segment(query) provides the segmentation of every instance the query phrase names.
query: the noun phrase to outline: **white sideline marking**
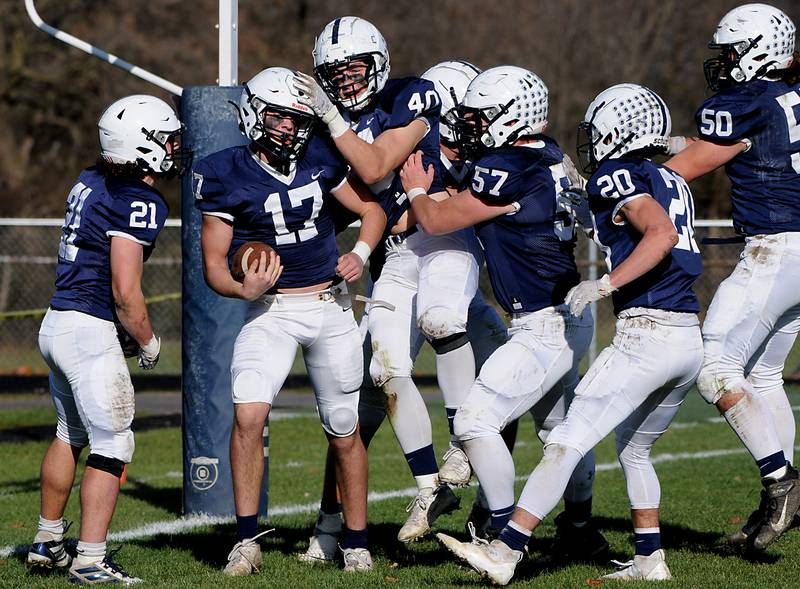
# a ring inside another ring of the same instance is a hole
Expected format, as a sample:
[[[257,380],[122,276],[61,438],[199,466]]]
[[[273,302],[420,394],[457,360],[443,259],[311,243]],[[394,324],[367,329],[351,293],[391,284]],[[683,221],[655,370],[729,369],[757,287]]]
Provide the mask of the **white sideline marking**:
[[[158,521],[125,531],[109,534],[108,542],[123,542],[151,536],[180,534],[198,527],[234,522],[234,518],[200,514],[169,520]],[[654,464],[687,460],[712,458],[743,454],[747,452],[744,448],[702,451],[698,452],[668,453],[654,455],[651,459]],[[272,507],[269,511],[270,518],[314,512],[319,508],[319,502]],[[380,492],[371,492],[368,496],[368,503],[375,503],[402,497],[414,497],[417,493],[417,487]],[[11,545],[0,548],[0,558],[4,559],[14,555],[25,554],[29,547],[28,543],[20,545]],[[596,471],[601,472],[621,469],[619,462],[596,464]],[[516,481],[526,480],[530,474],[516,476]],[[795,450],[800,450],[798,445]]]

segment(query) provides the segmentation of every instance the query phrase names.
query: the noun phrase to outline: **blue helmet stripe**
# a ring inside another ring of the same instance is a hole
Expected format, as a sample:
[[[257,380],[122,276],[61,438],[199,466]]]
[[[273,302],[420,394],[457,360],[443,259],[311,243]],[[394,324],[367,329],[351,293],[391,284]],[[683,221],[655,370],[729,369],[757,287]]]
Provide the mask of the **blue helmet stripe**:
[[[341,22],[341,18],[337,18],[334,23],[332,34],[332,44],[337,44],[338,42],[339,34],[339,30]]]

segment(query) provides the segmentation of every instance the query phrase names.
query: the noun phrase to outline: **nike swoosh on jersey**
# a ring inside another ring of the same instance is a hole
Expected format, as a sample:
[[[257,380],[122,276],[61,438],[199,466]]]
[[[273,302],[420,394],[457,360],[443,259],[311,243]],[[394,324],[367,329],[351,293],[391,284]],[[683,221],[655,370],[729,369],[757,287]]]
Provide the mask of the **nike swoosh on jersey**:
[[[316,172],[318,173],[312,173],[311,178],[313,180],[315,180],[320,177],[323,172],[321,171]]]

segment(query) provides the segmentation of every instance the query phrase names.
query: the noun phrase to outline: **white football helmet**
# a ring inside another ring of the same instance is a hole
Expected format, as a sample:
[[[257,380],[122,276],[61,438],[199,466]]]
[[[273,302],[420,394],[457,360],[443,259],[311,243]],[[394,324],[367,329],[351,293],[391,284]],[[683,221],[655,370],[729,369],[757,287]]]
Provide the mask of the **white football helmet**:
[[[721,19],[709,48],[721,51],[719,56],[705,61],[704,68],[707,81],[712,90],[717,91],[730,85],[745,82],[762,77],[771,70],[787,68],[791,64],[795,47],[795,26],[786,14],[777,8],[765,4],[755,3],[741,6],[732,10]]]
[[[238,105],[241,132],[272,158],[276,168],[284,174],[288,173],[290,165],[301,158],[308,143],[316,119],[312,110],[298,100],[298,93],[293,84],[295,72],[284,67],[271,67],[260,72],[245,84]]]
[[[135,164],[146,173],[172,175],[185,171],[190,165],[191,153],[180,146],[182,126],[176,114],[168,104],[159,98],[148,95],[133,95],[115,101],[102,114],[98,122],[99,139],[102,158],[114,164]]]
[[[458,109],[457,135],[460,148],[465,157],[473,159],[477,153],[487,148],[496,148],[512,143],[522,136],[540,134],[547,124],[548,108],[548,89],[542,80],[531,71],[514,66],[499,66],[487,70],[475,77],[469,85],[461,105]]]
[[[456,139],[457,106],[462,102],[470,82],[482,71],[469,62],[458,60],[440,62],[423,73],[421,77],[432,82],[441,100],[440,137],[444,143],[455,143]]]
[[[607,159],[614,159],[631,152],[640,151],[646,156],[666,152],[671,131],[671,120],[669,111],[665,103],[655,92],[641,85],[627,83],[613,86],[600,93],[589,106],[583,121],[579,126],[577,150],[584,172],[593,173],[601,162]]]
[[[367,106],[375,94],[382,90],[389,76],[390,68],[388,48],[385,40],[376,27],[362,18],[351,16],[345,16],[328,23],[316,40],[313,52],[314,62],[314,73],[321,85],[332,101],[349,111],[359,111]],[[348,76],[336,75],[355,61],[363,61],[367,66],[365,74],[354,79]]]

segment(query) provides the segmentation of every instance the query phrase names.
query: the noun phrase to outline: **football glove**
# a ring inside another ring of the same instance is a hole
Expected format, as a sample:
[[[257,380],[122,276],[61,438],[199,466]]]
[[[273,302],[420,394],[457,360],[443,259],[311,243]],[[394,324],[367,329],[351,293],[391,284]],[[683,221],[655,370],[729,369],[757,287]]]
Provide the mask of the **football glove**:
[[[329,124],[338,113],[337,109],[325,92],[313,77],[301,72],[296,72],[293,83],[294,87],[299,93],[299,102],[311,108],[317,116],[319,116],[323,123]]]
[[[585,190],[574,187],[559,193],[557,197],[559,206],[567,211],[584,229],[588,233],[592,232],[594,227],[591,212],[588,201],[588,194]]]
[[[139,348],[138,357],[138,363],[139,367],[145,370],[150,370],[154,368],[159,360],[160,350],[160,338],[153,335],[148,343]]]
[[[570,311],[574,316],[580,316],[583,312],[586,306],[601,299],[610,295],[618,289],[611,284],[609,275],[607,274],[598,280],[586,280],[581,282],[570,290],[565,299],[565,303],[569,305]]]

